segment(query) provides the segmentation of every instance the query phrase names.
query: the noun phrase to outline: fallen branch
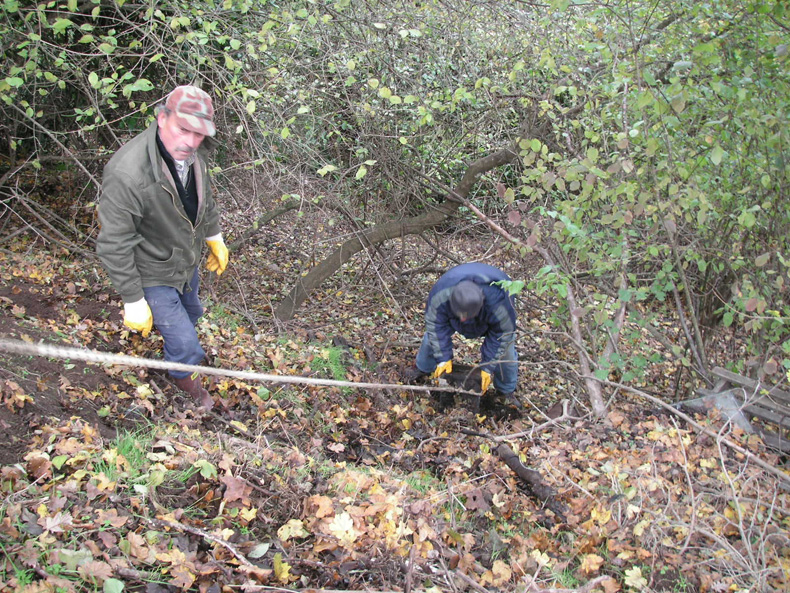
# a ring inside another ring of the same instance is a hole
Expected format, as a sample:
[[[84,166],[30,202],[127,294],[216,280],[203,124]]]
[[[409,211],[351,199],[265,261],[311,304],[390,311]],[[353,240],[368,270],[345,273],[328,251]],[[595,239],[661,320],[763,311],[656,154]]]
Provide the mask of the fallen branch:
[[[197,365],[191,365],[160,360],[148,359],[127,355],[105,353],[94,350],[40,343],[28,343],[23,341],[0,338],[0,350],[20,354],[65,359],[79,360],[104,364],[114,364],[145,368],[182,371],[204,375],[211,375],[238,378],[244,380],[278,383],[339,387],[349,387],[359,389],[390,389],[431,392],[437,388],[429,386],[356,382],[287,375],[277,375],[224,369]],[[473,391],[455,390],[455,393],[472,395],[476,395]]]
[[[522,464],[517,454],[506,444],[500,442],[496,449],[496,453],[500,458],[517,476],[528,488],[531,493],[550,510],[564,521],[567,510],[564,504],[556,500],[556,491],[545,483],[540,473],[536,470],[531,469]],[[499,442],[498,437],[485,433],[476,432],[469,429],[461,429],[461,433],[469,435],[483,437],[495,442]]]

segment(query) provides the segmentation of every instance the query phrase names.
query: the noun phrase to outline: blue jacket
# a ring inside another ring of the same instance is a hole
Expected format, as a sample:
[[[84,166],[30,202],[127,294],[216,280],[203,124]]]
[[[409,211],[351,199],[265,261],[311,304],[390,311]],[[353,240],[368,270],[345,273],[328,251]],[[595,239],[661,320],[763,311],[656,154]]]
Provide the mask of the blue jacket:
[[[502,288],[490,284],[500,280],[510,280],[509,276],[495,267],[481,263],[466,263],[452,268],[439,278],[429,294],[425,310],[426,330],[435,361],[445,361],[453,359],[452,335],[457,332],[468,338],[485,337],[481,351],[481,364],[503,359],[507,348],[515,339],[516,315],[512,299]],[[471,280],[481,287],[484,297],[483,307],[477,316],[462,323],[450,310],[450,297],[453,289],[460,281]],[[483,368],[491,372],[490,364]]]

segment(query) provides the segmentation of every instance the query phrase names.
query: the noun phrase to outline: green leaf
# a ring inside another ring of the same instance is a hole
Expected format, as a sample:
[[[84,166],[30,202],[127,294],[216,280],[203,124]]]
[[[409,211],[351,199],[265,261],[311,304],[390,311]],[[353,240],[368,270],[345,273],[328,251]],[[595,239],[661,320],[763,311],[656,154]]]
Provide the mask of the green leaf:
[[[653,94],[649,90],[639,94],[637,102],[637,107],[641,109],[653,103],[654,99]]]
[[[63,34],[69,27],[73,26],[73,22],[68,19],[59,18],[52,24],[52,28],[56,34]]]
[[[741,214],[738,218],[738,223],[742,226],[746,228],[750,228],[754,226],[756,222],[756,218],[753,212],[749,211],[746,211],[741,213]]]
[[[367,168],[363,165],[361,165],[357,171],[355,177],[358,180],[363,178],[367,173]]]
[[[530,147],[533,152],[539,152],[541,149],[542,143],[537,139],[532,139],[530,142]]]
[[[320,176],[324,177],[325,176],[330,172],[334,171],[338,168],[335,166],[330,164],[326,164],[321,168],[317,170],[317,172]]]
[[[52,464],[56,469],[60,470],[64,463],[68,460],[68,456],[66,455],[58,455],[52,459]]]
[[[24,79],[17,77],[7,77],[9,78],[5,78],[5,82],[11,87],[16,88],[21,87],[24,83]]]
[[[209,479],[216,477],[218,474],[216,467],[208,461],[203,459],[201,459],[194,462],[192,466],[198,469],[202,477]]]
[[[771,254],[770,252],[766,252],[756,258],[754,263],[756,267],[762,267],[766,265],[770,259]]]
[[[508,295],[511,296],[518,294],[522,291],[525,286],[525,282],[520,280],[502,280],[490,283],[495,286],[498,286],[508,293]]]
[[[140,78],[134,82],[131,86],[134,91],[142,91],[146,92],[154,89],[154,84],[149,80],[144,78]]]
[[[285,127],[281,129],[280,135],[282,139],[287,139],[291,134],[291,133],[288,127]]]
[[[718,166],[721,162],[725,152],[720,145],[716,145],[710,154],[710,158],[714,165]]]
[[[109,578],[104,581],[103,586],[103,593],[122,593],[125,586],[123,582],[117,579],[113,578]]]

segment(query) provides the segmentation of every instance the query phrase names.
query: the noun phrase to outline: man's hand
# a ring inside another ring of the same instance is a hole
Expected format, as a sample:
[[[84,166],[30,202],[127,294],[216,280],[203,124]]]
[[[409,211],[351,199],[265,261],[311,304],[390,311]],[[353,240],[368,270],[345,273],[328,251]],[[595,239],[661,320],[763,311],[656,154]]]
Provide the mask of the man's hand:
[[[216,272],[219,276],[225,271],[229,258],[229,252],[221,236],[219,238],[210,240],[205,240],[211,252],[207,258],[206,267],[209,271]]]
[[[437,379],[443,374],[448,373],[448,374],[452,373],[452,359],[447,361],[438,363],[434,372],[432,376],[433,379]]]
[[[134,330],[140,331],[144,338],[148,336],[152,328],[153,322],[152,312],[145,298],[133,303],[124,303],[124,325]]]
[[[481,371],[481,394],[485,394],[489,388],[491,384],[492,380],[492,374],[486,371]]]

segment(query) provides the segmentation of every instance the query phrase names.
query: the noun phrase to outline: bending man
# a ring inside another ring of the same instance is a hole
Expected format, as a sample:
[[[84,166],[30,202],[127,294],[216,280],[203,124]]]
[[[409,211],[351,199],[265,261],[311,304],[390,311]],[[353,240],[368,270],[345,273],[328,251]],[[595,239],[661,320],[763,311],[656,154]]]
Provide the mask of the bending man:
[[[517,402],[512,396],[517,384],[518,366],[515,348],[516,314],[512,299],[504,289],[492,283],[502,280],[510,280],[509,276],[497,268],[481,263],[467,263],[452,268],[439,278],[429,294],[425,311],[426,330],[416,360],[416,373],[422,375],[433,374],[435,379],[445,373],[451,373],[453,356],[452,335],[457,332],[468,338],[484,337],[481,352],[481,393],[485,394],[492,382],[497,392]]]

